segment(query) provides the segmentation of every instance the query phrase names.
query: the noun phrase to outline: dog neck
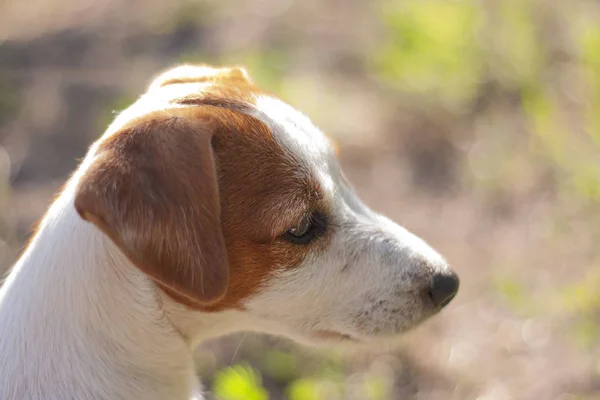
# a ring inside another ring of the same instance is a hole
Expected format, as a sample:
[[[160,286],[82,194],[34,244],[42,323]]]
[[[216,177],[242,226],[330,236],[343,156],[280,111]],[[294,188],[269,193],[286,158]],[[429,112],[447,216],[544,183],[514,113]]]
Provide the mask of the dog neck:
[[[188,399],[196,383],[192,353],[193,348],[201,338],[227,333],[218,328],[220,316],[190,312],[163,295],[146,275],[133,266],[109,239],[92,225],[80,219],[73,206],[74,186],[72,181],[50,209],[28,247],[16,264],[0,290],[0,400],[16,398],[29,399],[53,398],[70,399]]]

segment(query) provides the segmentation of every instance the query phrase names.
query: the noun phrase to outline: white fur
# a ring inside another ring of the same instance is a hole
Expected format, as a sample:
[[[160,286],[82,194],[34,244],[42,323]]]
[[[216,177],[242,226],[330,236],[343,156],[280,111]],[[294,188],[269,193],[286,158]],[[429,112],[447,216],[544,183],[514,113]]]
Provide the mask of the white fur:
[[[202,340],[241,330],[251,330],[283,335],[305,342],[315,342],[317,331],[339,332],[362,342],[398,335],[437,311],[424,300],[421,292],[434,272],[448,269],[444,260],[424,242],[397,225],[367,208],[346,183],[325,137],[307,118],[281,101],[265,97],[257,100],[256,115],[272,128],[281,144],[317,176],[335,213],[335,232],[326,252],[312,252],[298,268],[282,270],[270,278],[261,292],[246,301],[246,311],[228,311],[216,313],[193,312],[164,295],[147,276],[133,266],[111,241],[92,225],[80,219],[73,206],[75,186],[88,165],[85,161],[44,219],[37,235],[16,264],[0,290],[0,400],[27,399],[104,399],[117,400],[188,399],[197,385],[191,351]]]

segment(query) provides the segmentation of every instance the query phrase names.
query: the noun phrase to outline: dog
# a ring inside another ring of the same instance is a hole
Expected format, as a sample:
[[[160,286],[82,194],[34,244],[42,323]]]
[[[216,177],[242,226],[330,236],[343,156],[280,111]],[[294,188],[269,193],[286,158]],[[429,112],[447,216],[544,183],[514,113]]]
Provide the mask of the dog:
[[[244,68],[182,65],[161,73],[136,102],[120,114],[93,145],[46,214],[0,290],[0,399],[111,399],[189,399],[197,386],[192,350],[203,340],[243,330],[283,336],[311,345],[382,343],[397,337],[443,309],[457,293],[459,280],[442,256],[421,239],[363,204],[343,173],[330,140],[299,111],[257,87]]]

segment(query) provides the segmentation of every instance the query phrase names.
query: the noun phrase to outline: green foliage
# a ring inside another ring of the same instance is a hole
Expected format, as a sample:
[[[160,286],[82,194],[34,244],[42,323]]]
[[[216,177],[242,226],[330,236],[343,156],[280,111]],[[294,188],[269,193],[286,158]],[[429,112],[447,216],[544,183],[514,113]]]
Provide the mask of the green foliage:
[[[372,374],[366,374],[360,378],[359,385],[347,387],[344,377],[338,370],[336,374],[320,374],[310,377],[301,378],[291,383],[288,387],[287,392],[289,400],[332,400],[348,398],[348,391],[356,391],[360,392],[360,398],[367,400],[384,400],[389,398],[389,383],[385,378]],[[353,393],[352,398],[357,398],[357,393]]]
[[[262,364],[262,369],[264,373],[273,379],[279,382],[288,382],[295,378],[297,373],[297,359],[291,354],[286,352],[275,350],[271,350],[266,352],[264,360]]]
[[[600,293],[597,291],[600,286],[600,273],[591,269],[591,272],[579,282],[569,285],[564,288],[563,295],[564,304],[566,308],[575,318],[574,322],[570,325],[575,341],[582,347],[590,348],[597,344],[600,337],[600,330],[598,327],[597,319],[600,315]]]
[[[542,81],[541,67],[544,63],[544,57],[540,50],[543,46],[541,39],[537,38],[530,22],[525,29],[529,49],[527,53],[538,65],[531,68],[522,81],[522,101],[523,109],[531,124],[531,130],[543,153],[548,157],[552,164],[563,176],[560,189],[571,197],[574,191],[581,199],[594,203],[600,202],[600,112],[600,41],[600,29],[595,25],[588,25],[577,37],[581,47],[579,62],[584,73],[582,75],[584,85],[588,91],[583,112],[586,120],[582,129],[591,138],[591,142],[574,134],[572,125],[565,111],[566,107],[565,103],[554,87]]]
[[[383,377],[373,374],[368,374],[363,380],[363,386],[365,394],[365,400],[384,400],[389,397],[388,388],[389,384]]]
[[[488,64],[494,77],[507,85],[515,87],[537,87],[542,76],[542,72],[545,65],[544,46],[540,43],[537,30],[539,26],[533,18],[534,10],[532,10],[533,3],[529,1],[513,0],[506,0],[501,2],[497,2],[495,7],[489,10],[491,20],[495,21],[494,29],[501,34],[494,35],[490,48],[487,53]]]
[[[551,92],[543,87],[532,86],[523,89],[522,100],[523,108],[531,122],[532,133],[541,147],[540,149],[550,162],[552,166],[562,174],[561,185],[559,189],[568,193],[571,198],[574,191],[580,198],[592,202],[600,202],[600,166],[598,162],[600,154],[600,146],[591,143],[587,143],[572,133],[565,122],[566,117],[562,111],[564,107]],[[578,157],[572,157],[575,152]],[[590,136],[594,136],[591,132]]]
[[[589,91],[589,99],[586,110],[587,124],[587,132],[591,137],[598,148],[600,148],[600,54],[600,27],[596,24],[588,24],[583,31],[581,38],[581,50],[582,62],[586,79],[588,83]]]
[[[216,374],[213,385],[213,391],[216,397],[220,400],[266,400],[269,398],[266,390],[263,388],[260,374],[248,365],[237,365],[232,367],[221,370]]]
[[[252,73],[253,79],[261,85],[265,90],[280,94],[284,73],[287,69],[287,58],[285,53],[281,51],[269,50],[257,50],[255,51],[248,51],[240,53],[234,58],[229,61],[231,62],[246,66]]]
[[[494,282],[496,289],[516,312],[523,313],[531,309],[532,305],[532,300],[525,286],[520,281],[513,277],[504,276],[496,279]]]
[[[344,370],[342,362],[333,353],[328,356],[321,359],[318,366],[313,366],[309,375],[300,378],[290,383],[286,390],[289,400],[330,400],[343,399],[344,391]]]
[[[579,282],[568,286],[564,290],[563,297],[567,308],[571,311],[587,313],[591,313],[600,309],[600,293],[597,288],[600,287],[600,273],[592,270],[586,277]]]
[[[313,378],[303,378],[293,382],[288,388],[287,392],[289,400],[334,400],[341,399],[343,395],[343,386],[342,382],[333,380]]]
[[[577,344],[582,347],[590,349],[597,343],[600,333],[597,322],[594,318],[583,318],[578,320],[573,324],[571,328],[573,332],[574,338]]]
[[[481,54],[477,46],[476,39],[477,28],[481,19],[479,9],[473,3],[441,0],[420,1],[416,1],[384,3],[381,12],[382,19],[387,30],[387,35],[375,58],[374,70],[386,83],[406,92],[426,94],[434,98],[438,96],[449,106],[471,98],[476,90],[482,70]]]

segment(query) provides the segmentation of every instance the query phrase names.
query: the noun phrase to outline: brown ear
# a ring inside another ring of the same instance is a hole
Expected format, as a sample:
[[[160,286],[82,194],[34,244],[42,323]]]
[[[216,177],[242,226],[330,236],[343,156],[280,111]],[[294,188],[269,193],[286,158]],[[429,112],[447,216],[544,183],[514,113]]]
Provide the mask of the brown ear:
[[[180,300],[202,306],[219,300],[226,291],[229,274],[227,254],[221,226],[221,214],[214,158],[211,146],[213,127],[210,121],[190,121],[183,118],[161,116],[153,120],[145,119],[142,123],[114,134],[101,142],[91,165],[79,182],[76,194],[75,207],[82,218],[95,224],[116,244],[133,263],[157,282],[167,293]]]

